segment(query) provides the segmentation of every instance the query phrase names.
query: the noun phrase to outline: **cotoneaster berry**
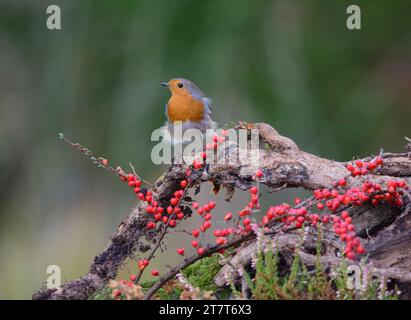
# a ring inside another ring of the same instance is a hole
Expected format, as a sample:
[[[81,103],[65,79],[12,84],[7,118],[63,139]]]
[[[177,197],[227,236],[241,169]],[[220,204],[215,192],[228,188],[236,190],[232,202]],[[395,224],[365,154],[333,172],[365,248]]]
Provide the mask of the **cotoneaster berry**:
[[[151,272],[151,275],[154,276],[158,276],[159,275],[159,271],[157,269],[153,269]]]

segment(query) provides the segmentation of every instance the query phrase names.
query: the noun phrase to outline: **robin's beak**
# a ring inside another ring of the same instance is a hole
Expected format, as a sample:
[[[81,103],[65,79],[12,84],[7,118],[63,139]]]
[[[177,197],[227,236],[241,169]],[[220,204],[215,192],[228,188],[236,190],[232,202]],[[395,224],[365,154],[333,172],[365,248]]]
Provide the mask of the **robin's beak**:
[[[159,84],[163,85],[162,86],[168,87],[168,82],[163,82]]]

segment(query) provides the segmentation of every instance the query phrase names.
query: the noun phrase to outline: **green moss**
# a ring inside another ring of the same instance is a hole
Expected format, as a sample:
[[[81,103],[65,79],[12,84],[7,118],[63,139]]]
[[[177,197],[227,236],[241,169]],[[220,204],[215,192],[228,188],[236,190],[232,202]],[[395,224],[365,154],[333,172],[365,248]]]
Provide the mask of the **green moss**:
[[[184,269],[183,274],[193,286],[198,287],[205,291],[216,291],[217,287],[214,283],[214,278],[216,274],[217,274],[221,267],[219,263],[219,255],[213,255],[213,256],[205,258]]]
[[[90,300],[112,300],[112,296],[111,295],[112,289],[107,286],[93,294],[89,299]]]

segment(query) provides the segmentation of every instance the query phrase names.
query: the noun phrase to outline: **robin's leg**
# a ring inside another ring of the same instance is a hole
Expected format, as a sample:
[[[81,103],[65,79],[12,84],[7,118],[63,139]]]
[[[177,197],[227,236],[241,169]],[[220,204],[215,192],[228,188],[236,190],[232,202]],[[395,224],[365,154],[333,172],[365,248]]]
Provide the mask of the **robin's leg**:
[[[204,172],[207,176],[209,174],[210,164],[206,163],[204,167]]]
[[[210,164],[208,161],[207,157],[204,161],[205,161],[204,169],[204,173],[207,175],[209,174]],[[207,152],[206,147],[204,142],[203,147],[203,152]]]

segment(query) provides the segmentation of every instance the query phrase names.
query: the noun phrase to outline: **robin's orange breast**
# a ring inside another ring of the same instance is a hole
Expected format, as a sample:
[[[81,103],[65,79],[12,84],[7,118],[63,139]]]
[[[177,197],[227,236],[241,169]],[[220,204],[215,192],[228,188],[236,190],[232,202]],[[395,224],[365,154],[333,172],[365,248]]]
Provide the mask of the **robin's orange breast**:
[[[173,122],[180,121],[192,121],[197,122],[203,120],[204,114],[204,106],[202,101],[194,99],[186,95],[173,95],[170,99],[168,103],[168,117],[169,121]]]

